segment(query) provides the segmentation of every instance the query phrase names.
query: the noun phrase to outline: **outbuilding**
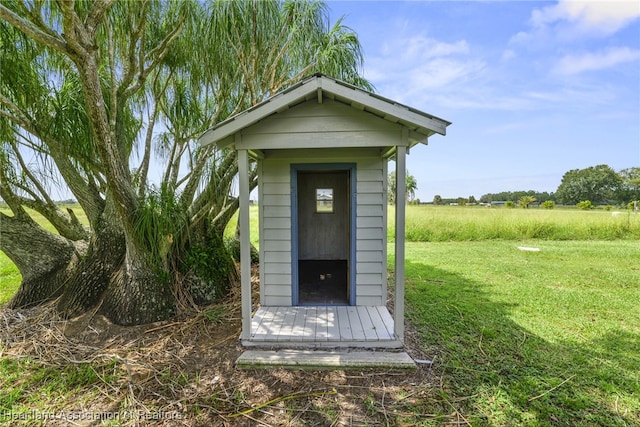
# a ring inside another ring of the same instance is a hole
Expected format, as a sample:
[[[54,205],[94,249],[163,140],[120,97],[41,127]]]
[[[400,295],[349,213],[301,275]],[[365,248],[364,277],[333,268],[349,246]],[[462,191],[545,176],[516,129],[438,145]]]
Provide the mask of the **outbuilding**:
[[[449,122],[326,76],[314,75],[208,130],[200,138],[201,144],[216,144],[221,148],[231,147],[237,151],[239,174],[242,316],[241,342],[245,346],[288,348],[401,348],[404,341],[404,243],[405,203],[398,203],[395,209],[395,251],[393,317],[387,305],[387,186],[388,160],[395,159],[396,194],[405,194],[406,155],[410,148],[436,134],[444,135]],[[252,161],[257,163],[258,188],[260,278],[259,301],[252,301],[249,223],[249,170]]]

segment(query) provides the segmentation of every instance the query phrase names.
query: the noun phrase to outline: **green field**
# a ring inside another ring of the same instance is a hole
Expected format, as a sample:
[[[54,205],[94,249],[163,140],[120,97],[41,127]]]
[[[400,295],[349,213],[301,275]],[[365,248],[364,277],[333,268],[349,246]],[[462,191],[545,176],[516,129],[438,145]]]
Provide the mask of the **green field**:
[[[426,353],[435,356],[435,368],[442,382],[419,409],[445,418],[455,408],[473,425],[640,425],[640,263],[640,243],[636,241],[535,241],[518,242],[503,241],[407,243],[407,296],[408,316],[419,331]],[[536,247],[540,252],[520,251],[517,246]]]
[[[406,241],[466,241],[534,239],[555,240],[597,240],[640,239],[640,214],[635,214],[628,210],[617,210],[609,211],[598,209],[585,211],[576,209],[534,209],[446,206],[409,206],[407,210]],[[393,219],[394,211],[390,207],[389,214],[390,223],[389,238],[393,236]]]
[[[407,315],[419,333],[422,350],[433,358],[434,383],[415,393],[421,397],[406,400],[406,407],[396,408],[405,415],[397,419],[398,424],[427,425],[446,423],[454,419],[470,425],[554,425],[617,426],[640,425],[640,252],[640,215],[624,212],[617,214],[601,210],[596,211],[447,207],[411,207],[407,209],[406,286]],[[0,305],[8,300],[18,285],[19,275],[4,255],[0,253]],[[257,209],[252,207],[252,241],[257,242]],[[393,266],[393,244],[389,244],[389,265]],[[389,222],[393,225],[393,211],[390,207]],[[534,248],[538,251],[525,251],[518,247]]]

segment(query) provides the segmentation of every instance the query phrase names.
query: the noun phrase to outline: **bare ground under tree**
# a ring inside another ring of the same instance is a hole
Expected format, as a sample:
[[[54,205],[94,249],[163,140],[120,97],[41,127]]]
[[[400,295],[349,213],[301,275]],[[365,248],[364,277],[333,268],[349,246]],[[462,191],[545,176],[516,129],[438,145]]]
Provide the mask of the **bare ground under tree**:
[[[430,413],[428,403],[440,394],[441,386],[437,365],[419,364],[417,371],[353,370],[306,371],[275,369],[240,371],[233,366],[242,349],[238,343],[240,328],[239,295],[234,295],[221,304],[179,316],[168,321],[145,325],[124,327],[112,324],[101,315],[87,315],[66,321],[57,316],[54,304],[26,310],[0,309],[0,358],[29,359],[36,366],[52,367],[61,371],[72,365],[90,364],[101,379],[51,400],[41,402],[41,411],[85,415],[89,418],[74,420],[79,425],[101,425],[106,419],[118,417],[119,422],[110,425],[232,426],[373,425],[414,425],[419,421],[437,420],[439,424],[465,424],[466,420],[451,404],[452,413],[444,418]],[[406,342],[408,353],[416,359],[432,358],[435,354],[425,355],[417,333],[409,323]],[[45,425],[68,425],[68,420],[46,420]],[[38,393],[38,383],[32,385],[32,393]]]

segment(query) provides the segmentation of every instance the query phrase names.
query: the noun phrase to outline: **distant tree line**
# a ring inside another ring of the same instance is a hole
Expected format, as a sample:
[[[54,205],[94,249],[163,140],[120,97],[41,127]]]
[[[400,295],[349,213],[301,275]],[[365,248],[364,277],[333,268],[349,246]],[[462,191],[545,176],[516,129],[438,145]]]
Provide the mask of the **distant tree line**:
[[[640,201],[640,167],[635,167],[623,169],[617,172],[607,165],[603,164],[582,169],[574,169],[566,172],[563,176],[560,184],[555,192],[540,192],[532,190],[524,191],[505,191],[497,193],[489,193],[482,195],[478,201],[472,196],[466,197],[446,198],[436,195],[433,200],[434,205],[444,205],[455,204],[462,205],[480,203],[506,202],[520,205],[525,201],[527,206],[533,203],[537,203],[543,206],[548,206],[552,203],[567,205],[576,205],[582,202],[588,201],[590,205],[617,205],[624,206],[635,201]]]
[[[508,191],[497,193],[489,193],[480,197],[480,203],[490,203],[500,201],[511,201],[515,202],[525,197],[533,197],[537,202],[541,203],[550,200],[555,202],[556,200],[555,193],[543,192],[539,192],[532,190],[526,191]]]

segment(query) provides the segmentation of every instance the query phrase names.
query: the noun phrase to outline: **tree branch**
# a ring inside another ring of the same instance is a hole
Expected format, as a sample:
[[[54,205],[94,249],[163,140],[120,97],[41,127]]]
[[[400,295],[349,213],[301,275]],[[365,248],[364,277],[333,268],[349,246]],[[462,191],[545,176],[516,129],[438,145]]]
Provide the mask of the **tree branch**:
[[[17,125],[27,129],[33,128],[31,119],[27,117],[21,109],[7,97],[0,93],[0,104],[5,106],[9,111],[3,110],[5,109],[0,110],[0,115],[6,118]]]
[[[52,32],[45,32],[29,21],[23,18],[11,10],[4,6],[3,2],[0,2],[0,17],[21,31],[26,35],[38,42],[57,51],[64,53],[69,53],[68,45],[61,39],[52,35]]]
[[[115,0],[97,0],[93,3],[85,22],[85,26],[87,27],[90,37],[93,38],[97,29],[97,28],[102,21],[108,8],[115,3]]]
[[[21,218],[28,218],[29,216],[24,209],[14,193],[11,189],[7,183],[9,182],[4,166],[2,162],[0,162],[0,177],[2,178],[0,181],[0,196],[9,207],[15,216]]]
[[[14,141],[10,143],[10,144],[15,154],[24,175],[29,178],[29,179],[44,198],[46,203],[53,204],[53,200],[49,196],[44,188],[40,183],[38,179],[33,175],[25,163],[23,158]]]
[[[88,35],[79,18],[74,9],[75,1],[73,0],[64,1],[58,0],[57,2],[62,14],[63,37],[66,42],[67,49],[65,53],[76,63],[81,62],[83,58],[87,56],[88,53],[85,45],[92,45],[89,41]]]
[[[173,30],[164,38],[160,44],[153,49],[146,55],[146,59],[155,57],[149,66],[145,68],[144,66],[144,62],[140,64],[140,71],[135,83],[124,91],[124,97],[127,98],[137,91],[145,82],[148,76],[160,63],[166,55],[171,44],[178,36],[182,30],[184,25],[184,18],[182,18]]]

